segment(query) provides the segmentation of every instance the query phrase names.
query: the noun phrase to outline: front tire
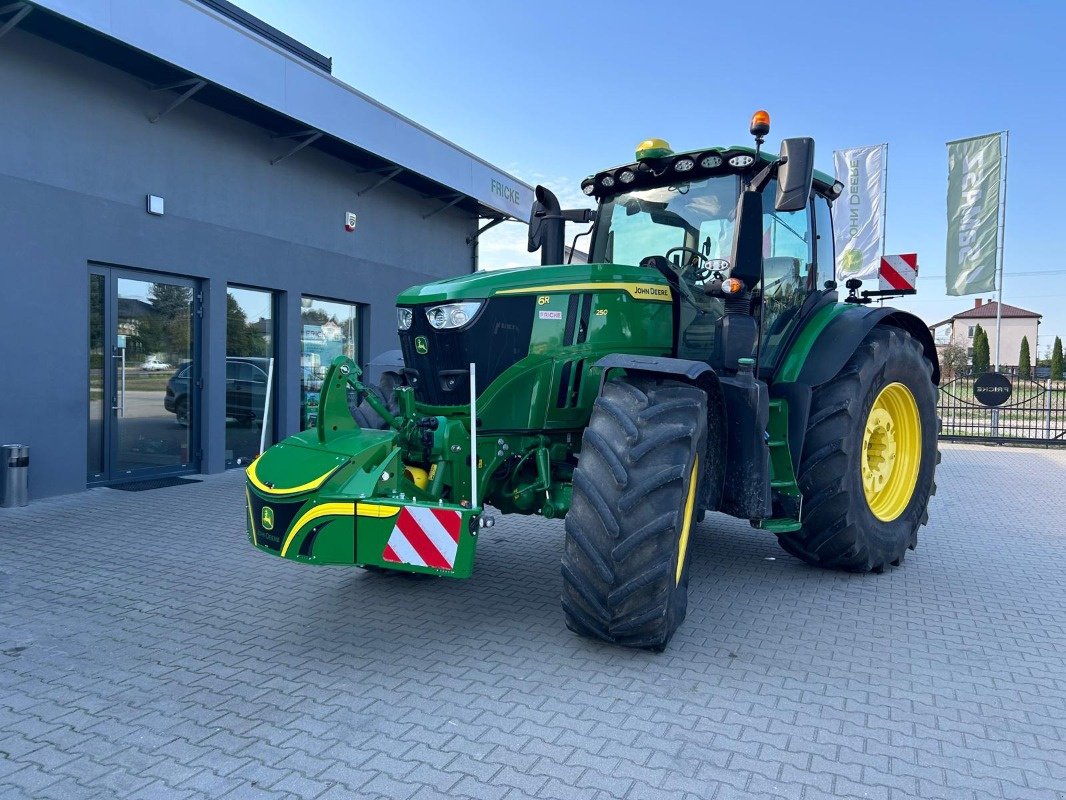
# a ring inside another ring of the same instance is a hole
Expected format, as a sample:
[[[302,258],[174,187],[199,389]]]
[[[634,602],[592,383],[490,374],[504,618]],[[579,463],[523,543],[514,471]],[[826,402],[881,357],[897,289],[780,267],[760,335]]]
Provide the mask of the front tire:
[[[579,463],[574,473],[572,505],[565,518],[565,546],[562,561],[562,604],[568,628],[581,635],[620,645],[662,651],[684,618],[687,610],[688,558],[690,531],[698,513],[697,488],[707,437],[706,394],[696,387],[671,380],[629,378],[608,380],[594,406],[589,424],[584,433]]]
[[[935,491],[934,474],[939,458],[937,447],[936,387],[932,380],[932,364],[925,358],[921,344],[902,329],[878,325],[867,336],[836,377],[815,389],[797,478],[804,500],[802,530],[778,535],[779,543],[788,552],[813,565],[854,572],[881,571],[888,565],[899,566],[908,550],[917,547],[918,529],[928,521],[927,504]]]

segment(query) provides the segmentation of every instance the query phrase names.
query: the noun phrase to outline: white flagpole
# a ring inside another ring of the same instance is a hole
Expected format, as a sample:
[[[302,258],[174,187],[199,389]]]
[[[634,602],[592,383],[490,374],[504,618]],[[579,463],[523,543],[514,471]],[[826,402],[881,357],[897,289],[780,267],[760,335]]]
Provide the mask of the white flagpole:
[[[272,386],[274,371],[274,358],[270,357],[268,364],[268,369],[266,387],[266,392],[264,410],[261,426],[261,430],[259,454],[264,452],[271,406]]]
[[[1001,325],[1003,297],[1004,241],[1005,230],[1007,174],[1007,159],[1009,144],[1009,130],[1002,132],[1004,140],[1001,186],[1000,221],[998,246],[998,264],[999,280],[996,323],[995,372],[999,372],[1000,363]]]

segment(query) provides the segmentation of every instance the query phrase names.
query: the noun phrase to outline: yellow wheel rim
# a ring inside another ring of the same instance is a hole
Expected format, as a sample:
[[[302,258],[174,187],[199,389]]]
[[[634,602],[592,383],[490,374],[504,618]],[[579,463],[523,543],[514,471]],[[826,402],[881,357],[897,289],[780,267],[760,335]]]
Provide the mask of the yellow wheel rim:
[[[881,521],[889,522],[899,517],[907,507],[913,494],[921,462],[922,434],[918,407],[912,392],[904,385],[898,382],[887,385],[877,396],[866,420],[861,451],[861,472],[865,496],[872,513]]]

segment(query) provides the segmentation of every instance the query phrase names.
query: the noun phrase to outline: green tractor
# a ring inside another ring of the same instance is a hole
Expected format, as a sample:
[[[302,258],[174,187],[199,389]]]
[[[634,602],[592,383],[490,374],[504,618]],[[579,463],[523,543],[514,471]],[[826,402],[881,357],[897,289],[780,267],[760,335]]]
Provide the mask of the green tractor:
[[[619,645],[663,650],[686,615],[690,536],[708,511],[729,514],[776,536],[784,550],[812,565],[862,573],[900,564],[925,521],[938,458],[936,404],[939,369],[933,341],[923,321],[899,310],[871,306],[852,280],[842,302],[835,283],[831,208],[844,186],[813,168],[813,139],[785,139],[776,158],[761,151],[770,120],[762,111],[751,122],[756,147],[729,146],[674,154],[662,139],[642,142],[633,161],[585,179],[582,191],[599,201],[597,210],[562,210],[551,192],[538,186],[530,223],[530,251],[541,250],[541,266],[470,274],[407,289],[397,300],[403,383],[387,392],[362,384],[359,366],[345,356],[334,360],[324,380],[316,425],[271,447],[247,469],[248,534],[257,549],[292,560],[463,578],[471,575],[479,532],[496,522],[490,510],[565,519],[561,601],[567,626],[578,634]],[[592,222],[589,264],[563,264],[565,222]]]

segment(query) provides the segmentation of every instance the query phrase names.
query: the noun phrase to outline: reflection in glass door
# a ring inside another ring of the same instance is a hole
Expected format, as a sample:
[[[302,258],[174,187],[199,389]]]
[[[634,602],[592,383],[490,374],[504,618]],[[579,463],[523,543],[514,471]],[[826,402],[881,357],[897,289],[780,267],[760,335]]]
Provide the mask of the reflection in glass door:
[[[273,444],[273,413],[276,384],[273,317],[274,295],[268,291],[229,286],[227,292],[226,420],[225,446],[227,467],[247,465],[263,450]]]
[[[359,324],[359,305],[330,301],[304,296],[301,300],[302,333],[301,342],[301,429],[313,428],[317,422],[319,398],[325,374],[332,361],[338,356],[343,355],[360,362]]]
[[[105,341],[106,337],[104,321],[105,313],[105,276],[101,274],[89,274],[89,367],[88,384],[89,388],[88,405],[89,410],[88,431],[88,478],[91,483],[105,479],[105,408],[107,404],[105,366]]]
[[[89,481],[114,481],[150,475],[190,471],[196,468],[194,442],[198,392],[198,371],[194,356],[194,283],[175,278],[155,279],[103,268],[90,274]]]

